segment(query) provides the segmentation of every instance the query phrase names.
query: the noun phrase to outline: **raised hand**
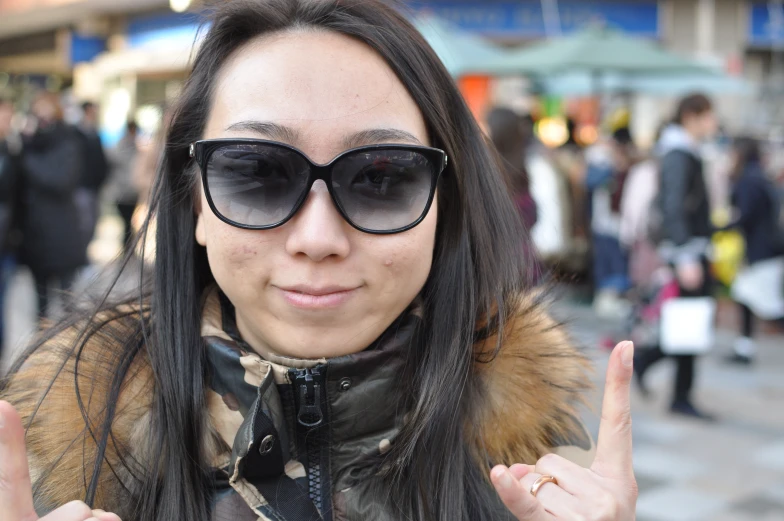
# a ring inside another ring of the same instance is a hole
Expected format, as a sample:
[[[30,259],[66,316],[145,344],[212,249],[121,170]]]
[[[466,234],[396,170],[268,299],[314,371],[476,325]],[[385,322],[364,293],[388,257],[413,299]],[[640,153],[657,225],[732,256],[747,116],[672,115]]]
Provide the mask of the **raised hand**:
[[[0,520],[5,521],[121,521],[117,515],[99,510],[91,510],[85,503],[78,501],[71,502],[59,508],[40,519],[34,509],[31,482],[24,440],[24,430],[19,415],[11,405],[0,400]]]
[[[491,479],[502,501],[519,521],[583,520],[588,521],[634,521],[638,489],[633,473],[630,401],[629,397],[634,349],[632,342],[623,342],[613,350],[607,371],[599,435],[595,460],[589,470],[554,454],[545,455],[534,465],[496,466],[491,472]],[[555,477],[556,483],[539,480],[543,476]],[[532,490],[537,483],[537,490]]]

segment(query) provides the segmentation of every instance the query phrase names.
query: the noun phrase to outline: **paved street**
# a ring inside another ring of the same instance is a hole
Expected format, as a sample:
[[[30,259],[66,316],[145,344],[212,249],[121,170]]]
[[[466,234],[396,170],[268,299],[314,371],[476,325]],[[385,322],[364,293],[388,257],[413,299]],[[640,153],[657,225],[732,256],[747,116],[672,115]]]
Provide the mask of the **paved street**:
[[[632,394],[635,472],[640,488],[637,521],[784,521],[784,336],[762,336],[758,363],[750,368],[726,365],[721,358],[729,349],[733,337],[729,331],[719,331],[716,352],[699,361],[696,402],[720,420],[712,424],[670,417],[666,412],[675,367],[667,360],[652,368],[646,378],[654,396],[650,401],[643,400],[637,391]],[[558,316],[570,322],[573,334],[589,351],[597,366],[596,382],[600,391],[608,357],[607,352],[596,348],[603,334],[618,329],[615,324],[598,320],[588,307],[566,303],[562,299],[557,307]],[[596,436],[598,432],[597,415],[586,415],[587,422]],[[592,399],[598,412],[601,402],[601,392]]]
[[[767,336],[762,338],[758,363],[754,367],[742,368],[725,365],[721,359],[733,339],[729,331],[720,331],[717,350],[699,363],[697,402],[720,418],[716,424],[709,424],[673,418],[665,413],[674,367],[666,361],[651,369],[648,379],[655,397],[648,403],[635,392],[632,397],[636,473],[641,491],[638,506],[638,521],[783,521],[784,514],[784,337]],[[597,347],[602,336],[617,329],[618,325],[597,319],[589,307],[578,305],[565,296],[557,301],[556,316],[568,322],[574,336],[588,351],[597,364],[596,381],[600,391],[608,353]],[[30,332],[34,302],[30,277],[21,271],[14,281],[8,301],[9,340],[17,344]],[[599,430],[596,414],[586,414],[586,422],[595,434]],[[591,399],[598,412],[601,399],[600,392]]]

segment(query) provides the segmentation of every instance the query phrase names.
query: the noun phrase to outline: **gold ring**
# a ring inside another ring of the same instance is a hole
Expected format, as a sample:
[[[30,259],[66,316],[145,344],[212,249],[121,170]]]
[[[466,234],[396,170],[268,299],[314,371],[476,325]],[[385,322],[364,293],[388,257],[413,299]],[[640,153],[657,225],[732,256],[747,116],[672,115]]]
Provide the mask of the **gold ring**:
[[[542,475],[534,482],[529,492],[535,497],[542,486],[547,483],[553,483],[554,485],[558,485],[558,481],[555,477],[547,475]]]

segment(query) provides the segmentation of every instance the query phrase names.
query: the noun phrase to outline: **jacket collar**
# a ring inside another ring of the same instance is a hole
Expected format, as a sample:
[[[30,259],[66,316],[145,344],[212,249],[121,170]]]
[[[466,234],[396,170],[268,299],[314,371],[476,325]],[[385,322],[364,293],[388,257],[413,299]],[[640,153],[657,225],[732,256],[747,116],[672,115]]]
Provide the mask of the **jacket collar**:
[[[388,450],[401,428],[403,407],[397,401],[406,395],[399,387],[405,351],[418,329],[420,318],[417,304],[410,307],[377,341],[361,352],[332,359],[301,360],[277,356],[258,356],[241,338],[235,324],[233,306],[221,292],[213,290],[208,293],[204,307],[202,332],[208,364],[208,408],[224,448],[214,465],[225,470],[231,486],[239,492],[250,491],[245,500],[250,508],[263,515],[278,515],[285,519],[312,518],[332,509],[332,491],[348,489],[369,477],[377,469],[373,463]],[[317,496],[304,494],[314,485],[307,472],[313,472],[313,447],[324,454],[316,457],[321,470],[317,485],[323,490]],[[253,497],[264,498],[263,504],[254,504]],[[322,440],[310,446],[308,438]],[[289,499],[275,505],[281,496]]]
[[[407,348],[415,335],[421,320],[421,309],[418,303],[413,304],[378,340],[362,352],[329,359],[298,359],[273,355],[260,356],[242,339],[236,326],[233,306],[222,292],[213,288],[206,296],[203,313],[202,336],[205,343],[210,393],[208,407],[222,441],[240,457],[248,452],[248,447],[238,447],[238,437],[248,417],[261,408],[272,414],[276,429],[290,440],[296,427],[292,418],[287,419],[283,409],[293,406],[289,392],[298,392],[294,379],[297,372],[317,368],[325,375],[326,393],[333,399],[329,402],[331,442],[339,451],[344,444],[352,445],[351,440],[361,440],[384,433],[385,446],[398,431],[400,405],[394,401],[404,394],[397,388]],[[278,402],[282,410],[274,411]],[[260,408],[263,401],[271,404]],[[374,414],[360,414],[370,410]]]

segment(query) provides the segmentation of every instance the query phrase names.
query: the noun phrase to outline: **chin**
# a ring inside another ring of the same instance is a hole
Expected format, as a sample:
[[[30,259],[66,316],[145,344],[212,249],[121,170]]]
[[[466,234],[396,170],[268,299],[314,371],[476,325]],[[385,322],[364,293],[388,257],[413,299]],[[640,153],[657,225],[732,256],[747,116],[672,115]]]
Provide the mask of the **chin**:
[[[338,325],[337,323],[330,327],[331,331],[322,327],[298,327],[286,328],[289,332],[282,335],[275,351],[285,356],[297,358],[308,359],[333,358],[360,352],[367,348],[381,333],[370,338],[359,337],[355,335],[346,336],[345,332],[349,329],[360,332],[364,329],[355,327],[361,322],[353,322],[353,328],[343,324]]]

